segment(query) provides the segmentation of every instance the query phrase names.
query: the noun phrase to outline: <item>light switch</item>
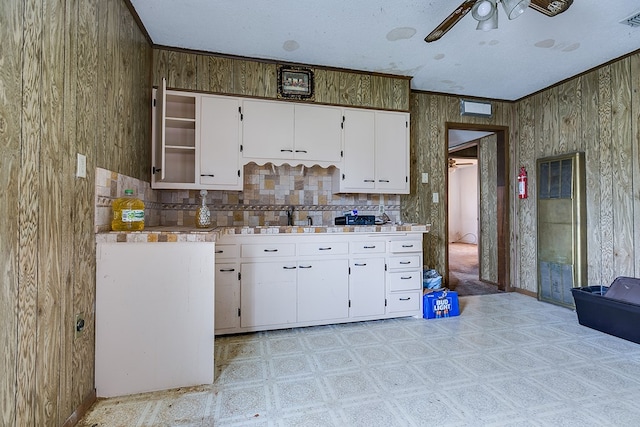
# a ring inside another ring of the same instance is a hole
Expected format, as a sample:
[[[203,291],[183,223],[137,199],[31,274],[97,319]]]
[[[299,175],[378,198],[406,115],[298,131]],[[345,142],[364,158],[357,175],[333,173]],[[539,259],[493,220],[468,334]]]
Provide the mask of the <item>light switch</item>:
[[[82,178],[86,178],[86,156],[82,154],[78,153],[77,154],[77,166],[76,177]]]
[[[428,183],[428,173],[422,173],[422,177],[421,182],[425,184]]]
[[[433,200],[433,203],[438,203],[439,201],[439,193],[435,192],[435,194],[434,192],[432,196]]]

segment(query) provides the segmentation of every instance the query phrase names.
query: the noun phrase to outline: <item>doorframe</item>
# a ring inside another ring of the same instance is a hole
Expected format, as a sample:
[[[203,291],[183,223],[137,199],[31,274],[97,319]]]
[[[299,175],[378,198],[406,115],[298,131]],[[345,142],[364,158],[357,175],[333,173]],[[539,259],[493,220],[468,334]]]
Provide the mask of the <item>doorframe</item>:
[[[498,289],[506,292],[511,291],[510,280],[510,223],[509,208],[510,196],[509,139],[509,128],[504,126],[450,122],[445,122],[445,143],[443,149],[447,160],[449,155],[449,130],[466,130],[492,132],[496,133],[497,179],[496,195],[497,201],[497,240],[498,244],[497,265]],[[449,244],[448,240],[449,220],[448,208],[449,202],[449,179],[448,170],[445,176],[445,232],[447,236],[445,240],[445,270],[444,275],[445,283],[449,283]],[[478,170],[480,170],[481,160],[478,155]],[[478,242],[480,245],[480,230],[478,230]]]

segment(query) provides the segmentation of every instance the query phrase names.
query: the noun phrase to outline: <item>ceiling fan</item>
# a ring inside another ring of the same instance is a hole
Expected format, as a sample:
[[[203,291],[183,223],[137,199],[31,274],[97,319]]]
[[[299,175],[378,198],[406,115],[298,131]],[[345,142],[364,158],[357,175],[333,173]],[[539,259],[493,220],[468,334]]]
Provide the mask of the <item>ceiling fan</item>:
[[[529,7],[550,17],[555,16],[567,10],[573,2],[573,0],[465,0],[443,21],[425,38],[425,42],[432,42],[438,40],[446,33],[471,10],[472,16],[478,21],[478,25],[476,29],[485,31],[497,28],[497,2],[502,3],[505,12],[510,20],[518,17]]]

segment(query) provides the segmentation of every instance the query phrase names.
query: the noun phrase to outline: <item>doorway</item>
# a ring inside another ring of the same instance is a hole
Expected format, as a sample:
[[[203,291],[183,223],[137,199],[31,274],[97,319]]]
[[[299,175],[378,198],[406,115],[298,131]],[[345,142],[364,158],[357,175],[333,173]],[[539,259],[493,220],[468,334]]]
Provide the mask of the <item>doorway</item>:
[[[449,172],[446,175],[446,228],[448,236],[445,258],[445,280],[448,286],[462,295],[474,295],[499,292],[508,290],[508,245],[508,175],[507,128],[495,126],[482,126],[452,123],[447,123],[446,145]]]

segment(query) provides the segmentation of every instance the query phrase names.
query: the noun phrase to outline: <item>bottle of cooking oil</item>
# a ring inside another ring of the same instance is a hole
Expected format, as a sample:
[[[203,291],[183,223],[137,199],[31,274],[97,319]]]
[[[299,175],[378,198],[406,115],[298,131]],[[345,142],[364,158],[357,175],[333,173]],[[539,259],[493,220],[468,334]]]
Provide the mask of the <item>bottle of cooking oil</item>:
[[[209,208],[206,204],[206,200],[207,190],[200,190],[201,202],[201,206],[196,209],[196,215],[195,224],[197,228],[207,228],[211,227],[211,217]]]
[[[127,188],[124,192],[124,196],[115,200],[112,205],[113,210],[112,231],[140,231],[144,229],[144,203],[140,199],[133,197],[133,190]]]

